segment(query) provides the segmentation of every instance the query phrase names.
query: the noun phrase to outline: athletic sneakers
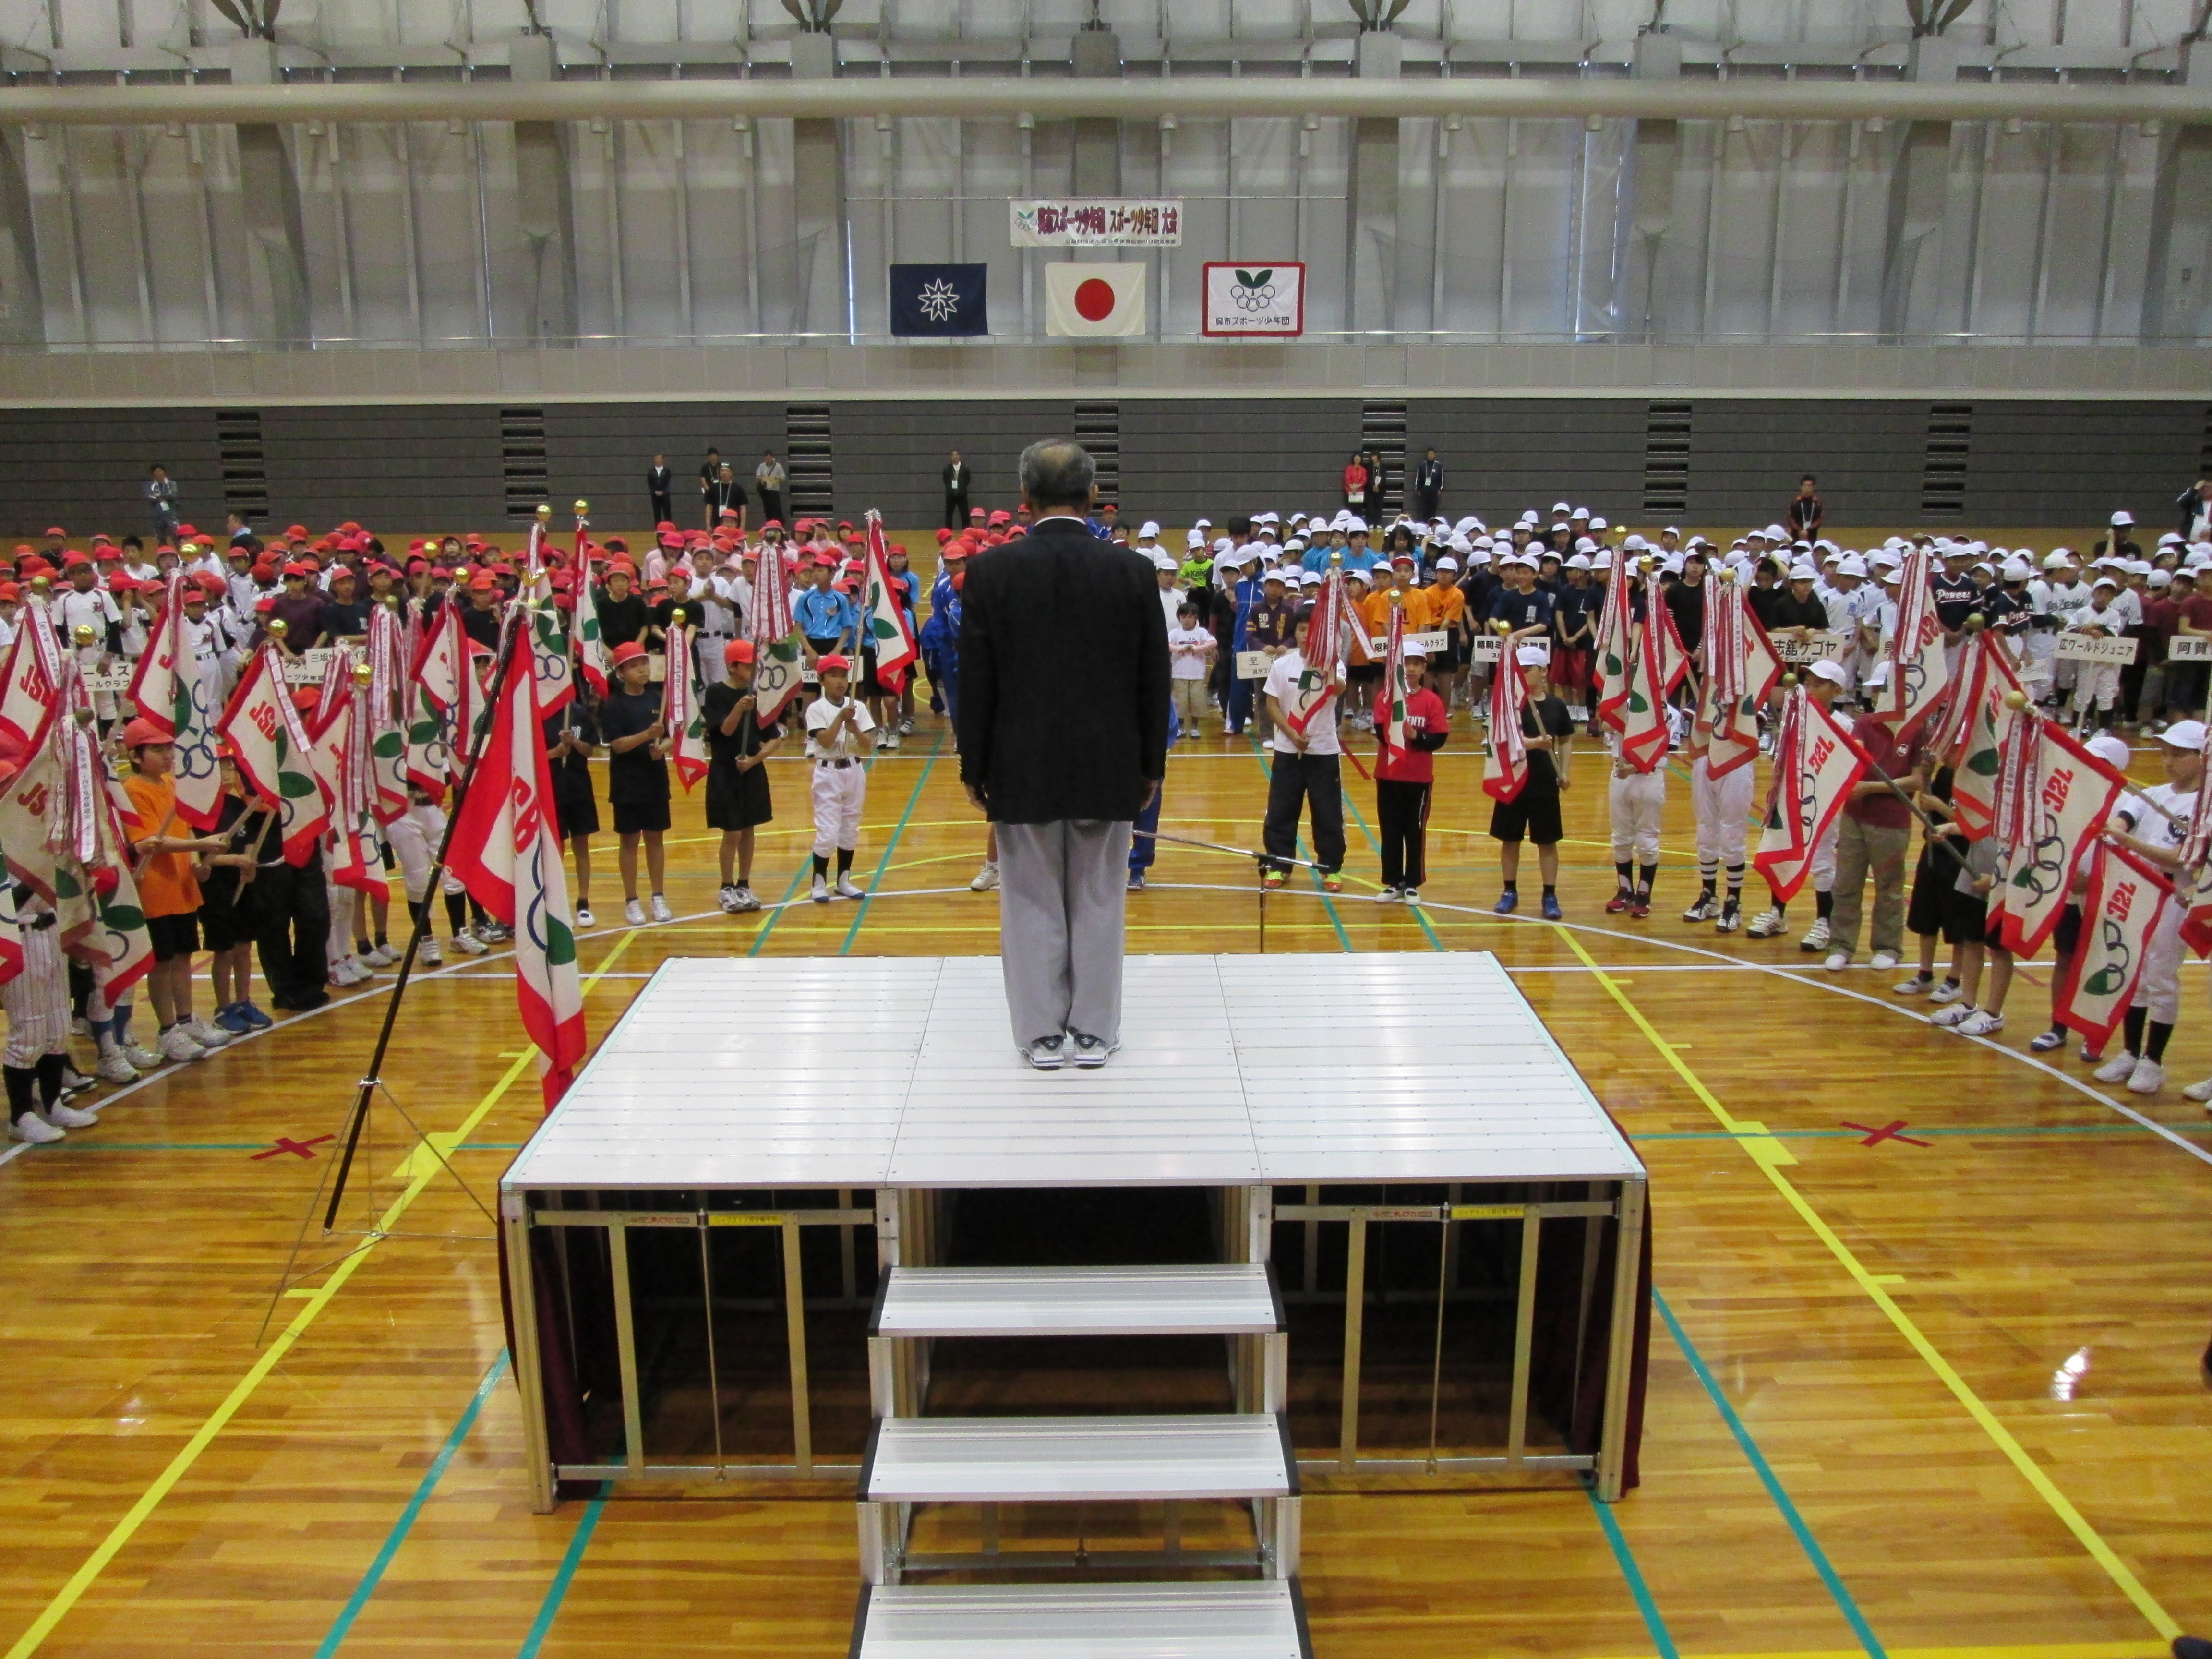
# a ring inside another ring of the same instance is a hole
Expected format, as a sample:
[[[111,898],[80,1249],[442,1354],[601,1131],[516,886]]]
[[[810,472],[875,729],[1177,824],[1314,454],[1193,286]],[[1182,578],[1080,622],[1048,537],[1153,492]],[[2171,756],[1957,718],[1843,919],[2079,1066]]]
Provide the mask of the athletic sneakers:
[[[1031,1067],[1042,1071],[1060,1070],[1066,1062],[1064,1036],[1056,1036],[1033,1040],[1018,1051]]]
[[[1933,987],[1928,994],[1932,1005],[1943,1005],[1954,1002],[1962,994],[1962,987],[1958,980],[1948,978]]]
[[[852,880],[849,872],[841,871],[838,874],[834,887],[835,893],[839,897],[849,900],[858,900],[866,897],[866,891]]]
[[[1120,1042],[1109,1044],[1100,1039],[1079,1033],[1071,1034],[1073,1062],[1079,1069],[1096,1069],[1104,1066],[1109,1055],[1120,1048]]]
[[[575,909],[574,918],[579,927],[590,927],[595,925],[595,917],[588,903],[580,902]]]
[[[1628,914],[1631,919],[1639,920],[1647,919],[1650,914],[1650,903],[1649,896],[1639,891],[1632,900],[1628,908]]]
[[[998,889],[1000,879],[999,867],[995,862],[986,860],[969,884],[970,890],[981,892]]]
[[[228,1045],[233,1039],[233,1033],[196,1016],[191,1016],[179,1024],[192,1038],[204,1048],[213,1049]]]
[[[884,746],[890,750],[896,751],[901,747],[901,734],[895,729],[888,734]]]
[[[208,1051],[193,1039],[190,1034],[180,1026],[173,1026],[160,1037],[159,1050],[164,1060],[182,1063],[195,1061],[204,1058]]]
[[[232,1004],[218,1011],[214,1017],[216,1024],[233,1036],[242,1036],[255,1029],[240,1011],[240,1005]]]
[[[1976,1010],[1970,1005],[1958,1004],[1944,1009],[1930,1018],[1930,1023],[1938,1028],[1949,1029],[1960,1026],[1974,1015]]]
[[[388,942],[380,941],[360,959],[373,969],[382,969],[395,965],[399,959],[399,955]]]
[[[1823,967],[1829,972],[1840,972],[1849,966],[1850,958],[1848,952],[1839,950],[1830,952],[1824,959]]]
[[[453,941],[455,948],[465,955],[475,957],[486,954],[489,947],[471,929],[465,927],[454,934]],[[641,923],[643,919],[641,912],[635,919]],[[636,907],[634,902],[631,908],[635,910]]]
[[[1279,868],[1270,867],[1265,873],[1263,884],[1269,889],[1280,889],[1285,884],[1286,872]]]
[[[66,1058],[63,1066],[62,1097],[66,1099],[96,1087],[98,1080],[95,1076],[78,1072]]]
[[[2124,1049],[2092,1073],[2095,1081],[2110,1084],[2125,1083],[2130,1079],[2139,1063],[2138,1056]]]
[[[1724,903],[1721,913],[1715,921],[1716,932],[1724,933],[1735,933],[1743,926],[1740,905],[1731,899]]]
[[[1398,887],[1385,885],[1374,895],[1375,902],[1382,903],[1403,902],[1404,890]]]
[[[724,914],[734,914],[737,908],[736,899],[737,889],[733,884],[723,884],[718,890],[718,906]]]
[[[1563,911],[1555,896],[1546,894],[1541,900],[1541,916],[1548,921],[1558,921],[1563,918]]]
[[[2163,1064],[2146,1057],[2138,1061],[2126,1080],[2125,1086],[2129,1091],[2142,1095],[2155,1094],[2162,1086],[2165,1078]]]
[[[1695,923],[1713,920],[1719,913],[1719,902],[1711,889],[1702,890],[1697,899],[1682,915],[1681,920],[1686,923]]]
[[[2181,1091],[2185,1098],[2200,1103],[2212,1102],[2212,1078],[2203,1081],[2185,1086]]]
[[[1831,922],[1827,917],[1817,918],[1799,941],[1801,950],[1808,952],[1825,951],[1830,945],[1832,935]]]
[[[1990,1036],[2002,1030],[2007,1023],[2002,1012],[1989,1011],[1978,1011],[1954,1028],[1957,1034],[1966,1037],[1982,1037]]]
[[[1747,930],[1747,937],[1762,939],[1775,937],[1785,931],[1786,916],[1779,907],[1771,907],[1754,919]]]
[[[1604,908],[1606,914],[1617,915],[1627,911],[1633,902],[1633,896],[1626,890],[1621,889],[1607,902]]]
[[[36,1112],[25,1112],[10,1122],[9,1131],[11,1139],[33,1145],[52,1144],[65,1139],[64,1131],[46,1122]]]
[[[1133,868],[1129,871],[1126,884],[1127,890],[1133,892],[1145,890],[1146,878],[1144,872],[1141,868]]]
[[[157,1069],[164,1063],[164,1055],[154,1049],[150,1049],[134,1041],[124,1042],[120,1048],[120,1055],[126,1064],[142,1072]]]
[[[417,950],[416,959],[418,964],[434,967],[442,965],[443,960],[441,950],[434,936],[426,934]]]
[[[141,1073],[121,1052],[112,1050],[101,1055],[95,1071],[96,1077],[101,1081],[119,1085],[140,1081]],[[157,1066],[160,1062],[157,1055],[153,1062]]]
[[[1894,969],[1899,964],[1899,957],[1895,952],[1886,951],[1876,951],[1871,957],[1869,966],[1879,971],[1887,971]]]
[[[270,1029],[276,1022],[248,1000],[234,1005],[237,1013],[256,1030]]]
[[[665,923],[673,921],[672,912],[662,894],[656,892],[650,896],[650,913],[653,921],[657,923]]]
[[[830,890],[826,877],[817,873],[811,881],[811,897],[815,903],[828,903],[830,898]]]
[[[644,908],[641,902],[633,897],[626,901],[624,908],[625,922],[630,927],[640,927],[645,924],[647,918]]]
[[[762,908],[761,902],[747,884],[741,883],[736,887],[732,908],[734,912],[740,913],[757,911]]]
[[[1504,891],[1493,908],[1495,913],[1504,915],[1510,914],[1517,909],[1519,900],[1517,891],[1509,890]]]
[[[898,733],[902,736],[912,736],[916,729],[915,719],[910,714],[900,717],[897,726]]]
[[[39,1115],[50,1127],[61,1130],[94,1127],[100,1121],[97,1112],[85,1110],[58,1102],[43,1109]]]
[[[1933,973],[1915,973],[1912,976],[1893,986],[1893,994],[1904,996],[1917,996],[1929,994],[1934,984]]]
[[[1322,887],[1324,891],[1330,894],[1342,893],[1343,888],[1343,882],[1340,874],[1332,871],[1322,876]]]
[[[2039,1033],[2032,1039],[2028,1046],[2032,1052],[2046,1053],[2063,1047],[2067,1037],[2063,1028],[2054,1028]]]

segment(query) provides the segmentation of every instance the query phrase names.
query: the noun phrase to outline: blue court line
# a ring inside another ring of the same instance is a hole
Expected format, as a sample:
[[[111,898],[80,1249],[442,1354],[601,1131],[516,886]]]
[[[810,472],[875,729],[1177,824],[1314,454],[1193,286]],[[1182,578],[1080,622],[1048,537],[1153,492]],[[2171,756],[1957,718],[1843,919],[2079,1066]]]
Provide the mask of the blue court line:
[[[1870,1659],[1887,1659],[1886,1652],[1803,1518],[1656,1285],[1652,1291],[1652,1301],[1693,1372],[1714,1405]]]
[[[601,1482],[598,1494],[587,1502],[578,1526],[519,1652],[517,1659],[537,1659],[605,1507],[611,1482]]]
[[[1654,1598],[1609,1504],[1599,1499],[1587,1484],[1582,1488],[1597,1517],[1656,1651],[1657,1659],[1680,1659],[1680,1650],[1672,1638]]]
[[[378,1588],[380,1581],[508,1366],[509,1354],[503,1349],[484,1375],[465,1410],[425,1472],[416,1489],[313,1656],[315,1659],[328,1659],[335,1654]]]
[[[1379,845],[1364,815],[1360,811],[1350,790],[1347,787],[1343,791],[1345,803],[1351,810],[1353,819],[1371,849],[1379,854]],[[1407,906],[1403,908],[1410,910],[1433,948],[1441,951],[1445,948],[1421,907]]]
[[[877,890],[885,878],[895,848],[909,823],[943,746],[944,733],[941,728],[916,780],[905,808],[884,844],[875,871],[838,952],[840,956],[848,955],[865,921]]]

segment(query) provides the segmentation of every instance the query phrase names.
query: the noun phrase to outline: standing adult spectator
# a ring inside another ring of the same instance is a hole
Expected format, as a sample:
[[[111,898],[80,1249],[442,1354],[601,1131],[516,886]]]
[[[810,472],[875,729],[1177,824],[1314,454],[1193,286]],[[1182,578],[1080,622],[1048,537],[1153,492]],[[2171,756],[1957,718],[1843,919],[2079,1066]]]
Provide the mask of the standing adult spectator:
[[[144,492],[158,544],[172,543],[176,539],[179,520],[178,510],[178,486],[161,464],[151,465]]]
[[[2179,515],[2177,529],[2185,543],[2190,544],[2212,538],[2212,479],[2200,478],[2179,495],[2175,504]]]
[[[1431,447],[1425,450],[1423,459],[1417,465],[1414,479],[1416,517],[1425,522],[1431,521],[1438,515],[1443,482],[1443,469],[1436,447]]]
[[[944,495],[944,526],[957,532],[965,526],[969,501],[970,471],[957,447],[950,452],[948,461],[941,471]]]
[[[666,463],[665,454],[657,453],[653,458],[647,479],[652,506],[653,522],[657,526],[673,522],[672,494],[672,472]]]
[[[700,470],[700,488],[704,513],[704,527],[710,532],[717,527],[719,509],[714,498],[716,487],[724,466],[718,447],[709,446]]]
[[[1816,492],[1817,486],[1814,476],[1808,473],[1800,478],[1796,495],[1790,502],[1784,520],[1790,531],[1793,541],[1814,542],[1820,538],[1824,517],[1824,509]]]
[[[1871,762],[1866,776],[1853,787],[1838,818],[1826,969],[1838,972],[1848,966],[1857,943],[1866,883],[1870,874],[1875,889],[1871,921],[1872,965],[1879,970],[1896,967],[1902,947],[1905,903],[1905,870],[1912,822],[1907,799],[1929,781],[1889,725],[1877,714],[1868,711],[1855,719],[1851,734]],[[1886,660],[1877,665],[1868,687],[1877,701],[1891,665]]]
[[[708,527],[710,531],[723,528],[726,514],[735,514],[737,520],[736,527],[742,532],[748,502],[744,486],[737,478],[731,464],[724,463],[720,467],[716,477],[708,486],[706,495]]]
[[[1379,521],[1380,515],[1388,508],[1387,494],[1388,476],[1383,461],[1378,451],[1370,448],[1365,453],[1363,461],[1368,474],[1368,500],[1370,509],[1366,515],[1371,521]]]
[[[1169,650],[1152,570],[1143,557],[1091,536],[1085,520],[1096,493],[1093,459],[1072,440],[1048,439],[1029,446],[1019,461],[1023,501],[1034,516],[1028,534],[973,559],[963,585],[958,653],[962,684],[956,720],[963,785],[995,826],[1001,884],[1001,956],[1013,1038],[1024,1060],[1039,1069],[1102,1066],[1120,1043],[1127,860],[1134,820],[1164,779],[1170,710]]]
[[[784,524],[786,520],[784,497],[787,483],[787,472],[772,451],[764,451],[761,463],[756,468],[756,485],[762,501],[763,526],[769,523]]]
[[[1370,476],[1364,457],[1355,452],[1345,468],[1342,476],[1342,490],[1346,507],[1351,514],[1364,518],[1369,516],[1369,493]]]

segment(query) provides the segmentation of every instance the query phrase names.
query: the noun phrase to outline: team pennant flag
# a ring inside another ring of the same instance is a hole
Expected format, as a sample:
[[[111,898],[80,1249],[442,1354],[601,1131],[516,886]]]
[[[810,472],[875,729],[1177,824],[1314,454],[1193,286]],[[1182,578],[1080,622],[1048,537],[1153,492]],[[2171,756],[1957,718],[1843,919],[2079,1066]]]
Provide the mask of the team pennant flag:
[[[459,717],[472,685],[470,642],[462,629],[457,607],[449,600],[428,626],[410,671],[405,768],[410,779],[434,797],[441,797],[458,766],[455,752],[457,733],[464,744],[468,728]]]
[[[1667,713],[1667,700],[1688,671],[1687,657],[1670,614],[1654,588],[1649,592],[1644,616],[1631,623],[1632,647],[1627,675],[1626,696],[1616,710],[1621,757],[1638,771],[1648,774],[1664,763],[1671,738]]]
[[[1932,550],[1914,547],[1903,556],[1895,629],[1884,654],[1892,671],[1875,695],[1874,711],[1880,719],[1895,726],[1900,743],[1936,708],[1947,683],[1943,630],[1937,615],[1932,587]]]
[[[893,582],[888,571],[886,546],[879,514],[872,508],[866,514],[866,542],[861,611],[866,638],[872,643],[878,683],[894,696],[902,693],[910,668],[919,657],[919,646],[905,607],[903,588]]]
[[[2055,1022],[2080,1032],[2091,1051],[2100,1050],[2123,1021],[2142,971],[2147,944],[2174,894],[2161,872],[2131,852],[2100,839],[2091,860],[2080,941],[2062,979],[2054,1006]]]
[[[786,706],[803,690],[804,638],[794,620],[790,599],[789,576],[775,554],[765,552],[757,568],[751,636],[757,647],[755,686],[757,721],[764,726],[776,722]]]
[[[188,579],[173,571],[168,578],[163,607],[132,679],[129,694],[142,716],[170,737],[174,752],[173,768],[178,817],[194,830],[210,830],[220,821],[222,787],[215,723],[221,711],[215,657],[191,637],[191,625],[184,613],[183,599]]]
[[[1285,721],[1303,736],[1324,709],[1331,709],[1344,683],[1344,665],[1348,648],[1351,611],[1340,561],[1333,559],[1310,623],[1306,645],[1301,654],[1302,669],[1283,708]]]
[[[1753,863],[1769,884],[1778,902],[1786,903],[1800,890],[1810,870],[1815,850],[1870,763],[1848,731],[1800,686],[1786,696],[1776,741],[1773,777],[1765,827]]]
[[[1708,775],[1717,778],[1754,761],[1759,754],[1759,718],[1782,673],[1782,665],[1761,623],[1750,611],[1743,588],[1733,580],[1708,586],[1705,643],[1707,670],[1702,722],[1709,728]]]
[[[1954,822],[1970,840],[1990,834],[1996,818],[1998,773],[2007,715],[2004,696],[2022,687],[1998,637],[1985,631],[1970,636],[1963,649],[1935,753],[1952,756]]]
[[[288,691],[282,662],[274,647],[265,645],[248,663],[216,729],[230,744],[244,781],[274,806],[286,861],[295,867],[305,866],[330,824],[330,805],[316,774],[312,738]]]
[[[561,860],[561,845],[532,671],[525,653],[514,652],[491,693],[493,720],[451,837],[450,867],[478,902],[500,922],[514,929],[517,994],[524,1028],[539,1053],[544,1103],[549,1111],[566,1091],[584,1054],[586,1039],[571,914]]]
[[[698,684],[694,629],[682,623],[680,610],[666,630],[666,675],[663,693],[663,718],[671,742],[669,759],[687,794],[706,774],[710,767],[702,711],[702,696]]]
[[[1405,629],[1402,605],[1394,596],[1387,623],[1383,665],[1383,683],[1386,702],[1377,732],[1383,758],[1410,752],[1408,705],[1410,695],[1407,677],[1404,642]]]
[[[22,755],[33,754],[43,745],[62,701],[62,664],[60,649],[46,601],[33,597],[26,602],[18,618],[15,637],[6,651],[4,689],[0,689],[0,734]]]
[[[581,524],[580,520],[576,568],[575,603],[569,617],[570,646],[577,671],[589,684],[595,697],[605,696],[611,672],[610,654],[603,641],[594,596],[588,580],[589,567],[585,556]]]
[[[368,893],[388,893],[388,886],[374,852],[374,775],[365,694],[339,659],[334,660],[326,678],[315,720],[309,729],[310,753],[316,777],[330,803],[330,870],[332,881]]]
[[[406,734],[399,716],[406,684],[404,629],[395,602],[377,605],[370,614],[364,659],[371,671],[363,705],[372,790],[371,809],[379,823],[391,823],[404,812],[409,805],[406,784]]]
[[[1618,732],[1623,729],[1622,710],[1629,697],[1628,668],[1632,648],[1630,632],[1633,617],[1626,563],[1611,571],[1593,641],[1594,704],[1600,720]]]
[[[2028,708],[2012,713],[2000,760],[1993,833],[2007,853],[1989,907],[1992,920],[2001,921],[2004,947],[2020,957],[2032,954],[2056,927],[2080,862],[2124,787],[2125,781],[2057,726]]]
[[[1527,741],[1522,716],[1528,700],[1524,673],[1515,653],[1510,649],[1502,652],[1491,686],[1488,720],[1489,743],[1483,781],[1483,790],[1497,800],[1511,801],[1526,786],[1529,771]]]

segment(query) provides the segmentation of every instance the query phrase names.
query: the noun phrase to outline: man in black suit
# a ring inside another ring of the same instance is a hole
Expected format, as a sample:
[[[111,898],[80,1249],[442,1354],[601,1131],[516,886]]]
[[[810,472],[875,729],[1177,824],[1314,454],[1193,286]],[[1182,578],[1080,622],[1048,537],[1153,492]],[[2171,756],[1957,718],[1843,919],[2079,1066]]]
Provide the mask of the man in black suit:
[[[1437,515],[1443,483],[1443,469],[1436,449],[1432,447],[1426,450],[1424,458],[1417,465],[1414,478],[1414,490],[1416,501],[1415,517],[1425,523]]]
[[[1170,697],[1169,652],[1156,575],[1146,557],[1091,536],[1085,519],[1095,495],[1093,459],[1072,440],[1033,443],[1020,458],[1020,489],[1033,520],[1027,534],[971,560],[963,591],[957,732],[963,785],[998,829],[1003,969],[1014,1039],[1024,1059],[1038,1069],[1101,1066],[1120,1042],[1127,859],[1134,817],[1158,791],[1165,767]]]
[[[701,491],[706,529],[711,532],[718,527],[718,512],[724,502],[717,501],[717,487],[723,465],[718,447],[709,447],[700,471]]]
[[[969,470],[957,449],[951,451],[949,460],[941,471],[945,500],[945,526],[957,532],[966,527],[969,509]]]
[[[672,472],[666,464],[665,454],[656,453],[648,471],[647,479],[653,521],[656,526],[673,523],[672,496]]]

